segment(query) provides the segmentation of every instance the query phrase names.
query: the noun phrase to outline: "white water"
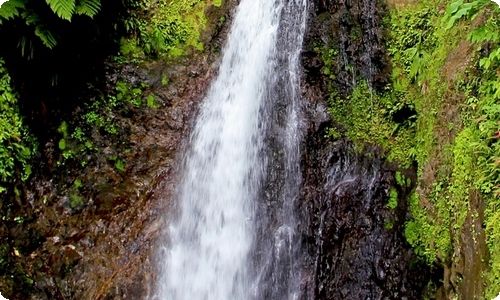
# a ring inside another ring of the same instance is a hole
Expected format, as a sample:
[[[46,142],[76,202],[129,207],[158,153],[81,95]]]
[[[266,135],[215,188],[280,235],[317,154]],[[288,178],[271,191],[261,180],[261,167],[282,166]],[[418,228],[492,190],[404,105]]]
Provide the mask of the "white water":
[[[262,183],[268,171],[265,140],[268,128],[269,106],[272,106],[274,88],[268,85],[281,82],[275,78],[287,77],[285,83],[297,85],[285,93],[293,102],[287,110],[289,120],[285,126],[296,132],[298,127],[296,101],[298,97],[298,60],[305,21],[305,0],[242,0],[236,12],[218,75],[205,98],[190,141],[190,149],[185,158],[182,180],[176,201],[179,209],[166,232],[160,260],[162,264],[155,299],[184,300],[237,300],[261,298],[259,291],[263,278],[255,278],[259,269],[265,269],[268,262],[257,263],[253,252],[274,251],[270,249],[256,249],[256,230],[259,224],[256,218],[256,207],[262,192]],[[301,32],[288,32],[280,26],[291,6],[301,6]],[[280,53],[291,58],[285,64],[285,74],[276,74],[279,53],[293,48],[293,53]],[[298,152],[297,143],[286,145],[296,138],[285,128],[285,142],[286,152]],[[284,242],[279,240],[271,243],[292,245],[288,233]],[[300,43],[291,48],[278,46],[282,43]],[[282,224],[277,233],[288,227],[294,224]],[[291,166],[286,162],[286,168],[297,170],[297,166]],[[291,270],[277,270],[287,275]],[[291,263],[287,262],[284,268],[291,268]],[[261,243],[264,248],[268,243]]]

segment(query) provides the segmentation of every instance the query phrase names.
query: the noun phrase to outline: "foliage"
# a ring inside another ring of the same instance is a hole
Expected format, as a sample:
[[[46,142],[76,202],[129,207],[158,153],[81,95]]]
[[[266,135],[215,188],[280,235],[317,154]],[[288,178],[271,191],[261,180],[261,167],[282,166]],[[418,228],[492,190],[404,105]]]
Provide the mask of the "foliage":
[[[391,188],[389,194],[389,199],[387,205],[386,203],[386,207],[390,209],[394,209],[397,208],[398,204],[398,194],[396,189],[395,188]]]
[[[142,56],[146,56],[161,57],[166,55],[172,57],[181,55],[190,47],[202,51],[204,46],[200,39],[201,30],[205,29],[207,20],[204,12],[208,5],[220,6],[222,1],[188,0],[173,1],[165,0],[156,1],[146,0],[139,3],[139,7],[132,12],[132,18],[126,20],[125,25],[127,30],[132,35],[127,39],[122,40],[121,53],[126,58],[136,60]]]
[[[467,17],[470,21],[471,20],[475,19],[478,15],[483,7],[493,3],[488,0],[478,0],[465,4],[463,0],[458,0],[450,4],[442,21],[443,25],[445,23],[447,24],[444,30],[448,30],[454,26],[455,22],[463,17]]]
[[[451,4],[445,19],[449,18],[452,27],[452,19],[458,20],[463,17],[474,19],[477,15],[486,11],[490,12],[483,24],[470,31],[468,39],[479,46],[477,55],[478,59],[476,66],[480,80],[469,80],[463,89],[476,92],[470,96],[468,103],[471,118],[464,120],[465,128],[456,139],[455,156],[454,182],[450,189],[456,199],[455,203],[464,203],[461,205],[468,205],[471,190],[479,191],[486,206],[485,219],[487,244],[490,252],[490,265],[491,269],[487,275],[488,283],[486,293],[486,298],[493,298],[500,289],[500,255],[499,251],[500,237],[500,99],[500,79],[497,72],[500,67],[500,48],[499,44],[500,14],[500,8],[489,1],[478,1],[462,4],[460,0]],[[462,226],[460,218],[455,226]]]
[[[33,139],[24,125],[23,120],[19,113],[17,101],[17,95],[13,90],[11,86],[11,79],[4,67],[4,61],[0,58],[0,194],[6,191],[6,183],[12,183],[16,178],[16,170],[20,170],[21,179],[26,180],[29,176],[31,172],[31,168],[29,161],[36,146]]]
[[[414,80],[418,82],[422,80],[425,75],[428,66],[431,59],[429,51],[435,47],[437,42],[437,38],[434,33],[433,22],[437,15],[435,8],[424,8],[405,14],[392,14],[390,20],[386,20],[390,27],[391,39],[388,48],[388,53],[392,56],[394,64],[393,78],[394,84],[396,89],[404,89],[401,76],[404,74],[411,78],[410,83]]]
[[[124,133],[124,128],[119,124],[114,121],[115,114],[125,114],[130,115],[131,111],[138,108],[158,108],[153,95],[144,96],[144,90],[148,87],[147,84],[141,83],[134,85],[121,81],[117,81],[114,92],[96,99],[86,105],[80,117],[69,122],[63,121],[59,126],[58,131],[61,137],[58,144],[62,155],[61,165],[76,162],[83,167],[88,164],[88,157],[98,150],[94,137],[99,136],[104,136],[109,140],[118,139],[119,133]],[[114,162],[116,168],[121,171],[125,171],[125,166],[123,161],[116,157],[110,157],[110,160]]]
[[[62,121],[61,117],[87,99],[84,95],[89,93],[87,87],[89,82],[97,87],[101,87],[104,71],[104,60],[117,53],[119,38],[124,32],[121,20],[127,16],[124,4],[129,1],[111,0],[103,2],[99,0],[53,0],[49,1],[9,0],[0,9],[0,35],[2,39],[0,55],[5,61],[5,67],[11,76],[14,90],[18,91],[21,114],[29,116],[26,121],[34,135],[43,140],[51,138],[53,131]]]
[[[33,9],[32,1],[28,0],[9,0],[0,7],[0,25],[2,24],[2,20],[8,20],[17,17],[21,18],[25,21],[26,25],[34,27],[36,36],[38,36],[45,46],[49,48],[54,48],[57,44],[57,40],[44,20],[44,16],[41,10]],[[85,15],[92,18],[100,11],[101,5],[100,0],[45,0],[54,14],[63,19],[70,22],[74,15]],[[24,44],[22,48],[24,52]]]
[[[334,92],[331,94],[329,110],[337,125],[329,131],[330,136],[334,138],[344,136],[356,142],[361,148],[363,143],[374,144],[381,145],[386,151],[387,157],[391,160],[397,160],[404,166],[410,166],[412,160],[409,139],[407,138],[415,135],[415,118],[413,110],[406,104],[404,98],[398,101],[396,96],[389,90],[382,94],[378,94],[370,90],[368,86],[365,82],[359,82],[352,94],[346,97],[341,96]],[[402,118],[394,118],[401,113]],[[408,114],[400,112],[408,110]],[[392,147],[397,144],[399,147]]]
[[[463,235],[464,226],[467,216],[477,219],[477,214],[470,201],[482,201],[487,205],[484,220],[487,244],[490,254],[490,269],[484,275],[485,294],[478,297],[493,298],[500,289],[500,190],[500,79],[498,71],[500,67],[500,8],[490,1],[482,0],[465,3],[461,0],[451,3],[442,17],[438,12],[441,5],[449,5],[448,1],[433,2],[423,0],[399,10],[392,10],[384,22],[390,31],[387,42],[387,49],[392,61],[392,83],[382,92],[371,92],[364,82],[359,82],[352,94],[346,97],[338,95],[334,90],[331,94],[330,111],[336,124],[329,132],[332,138],[344,136],[354,141],[360,150],[367,143],[379,145],[385,152],[387,159],[397,161],[401,167],[418,166],[418,187],[409,198],[412,218],[406,222],[405,233],[407,239],[421,259],[429,264],[450,267],[462,242],[459,237]],[[460,70],[454,66],[465,62],[456,60],[455,54],[466,39],[474,45],[466,55],[471,62]],[[395,174],[396,183],[400,186],[411,186],[411,181],[407,181],[401,174]],[[387,207],[396,205],[394,194],[389,200]],[[456,118],[449,118],[449,111],[461,114]],[[470,232],[471,239],[476,240],[476,232]],[[326,64],[329,60],[329,55],[322,55]],[[470,27],[470,21],[475,19],[477,25]],[[449,75],[451,69],[455,68],[453,76]],[[471,199],[478,194],[480,199]]]

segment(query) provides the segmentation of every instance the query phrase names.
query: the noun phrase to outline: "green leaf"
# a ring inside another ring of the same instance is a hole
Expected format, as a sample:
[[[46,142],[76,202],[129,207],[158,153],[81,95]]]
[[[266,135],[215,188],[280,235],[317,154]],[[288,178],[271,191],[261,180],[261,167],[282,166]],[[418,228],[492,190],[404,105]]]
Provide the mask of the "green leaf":
[[[463,0],[459,0],[455,2],[451,3],[446,13],[449,15],[450,15],[454,14],[463,3],[464,2]]]
[[[79,0],[77,7],[76,5],[75,13],[79,15],[84,15],[88,16],[92,18],[93,17],[100,11],[101,7],[101,5],[100,0]]]
[[[27,164],[26,164],[24,168],[24,173],[21,180],[26,181],[32,173],[31,165]]]
[[[153,95],[149,95],[147,98],[147,107],[150,108],[155,108],[155,99]]]
[[[7,19],[13,18],[20,15],[20,9],[24,9],[25,5],[25,1],[23,0],[10,0],[0,5],[0,24],[2,24],[2,19],[9,20]]]
[[[123,161],[119,159],[117,161],[116,159],[115,165],[116,169],[122,172],[123,172],[127,169],[125,169],[125,165]]]
[[[50,31],[45,28],[45,26],[44,26],[38,25],[40,26],[36,26],[35,33],[41,40],[45,46],[51,49],[57,45],[57,41]]]
[[[57,14],[60,18],[70,21],[72,16],[75,11],[75,0],[46,0],[53,12]]]
[[[60,140],[58,146],[59,144],[59,149],[61,150],[65,150],[66,148],[66,143],[65,139],[62,139]]]

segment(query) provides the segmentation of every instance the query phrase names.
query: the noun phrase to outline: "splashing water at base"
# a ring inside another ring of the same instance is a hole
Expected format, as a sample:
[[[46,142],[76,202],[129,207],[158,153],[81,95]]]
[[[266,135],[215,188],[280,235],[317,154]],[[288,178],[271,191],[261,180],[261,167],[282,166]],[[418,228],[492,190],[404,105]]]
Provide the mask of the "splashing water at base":
[[[288,96],[288,104],[284,136],[293,136],[298,126],[297,118],[298,82],[297,67],[305,21],[306,0],[242,0],[237,10],[224,53],[218,77],[213,83],[204,101],[190,141],[190,148],[184,160],[183,178],[179,188],[176,201],[179,207],[165,232],[165,240],[160,252],[161,268],[155,298],[193,300],[258,299],[262,297],[258,291],[263,280],[255,276],[256,270],[265,269],[252,253],[273,250],[269,249],[256,249],[255,245],[257,224],[256,207],[268,169],[266,154],[266,136],[271,123],[267,118],[271,116],[276,96]],[[287,229],[285,234],[278,234],[294,224],[287,224],[289,212],[280,214],[283,224],[271,238],[284,240],[271,242],[276,245],[282,242],[290,246],[294,229]],[[282,146],[290,149],[283,159],[287,162],[288,152],[292,152],[295,160],[298,147],[294,138],[286,138]],[[295,163],[288,163],[284,165],[296,171]],[[298,11],[298,22],[296,16],[288,15],[292,11]],[[280,68],[284,74],[275,74]],[[284,268],[290,268],[291,264],[287,262]],[[287,93],[274,93],[285,89]],[[284,275],[290,271],[280,270]],[[285,86],[277,88],[283,81]],[[276,80],[285,76],[286,80]],[[264,248],[269,244],[261,243]]]

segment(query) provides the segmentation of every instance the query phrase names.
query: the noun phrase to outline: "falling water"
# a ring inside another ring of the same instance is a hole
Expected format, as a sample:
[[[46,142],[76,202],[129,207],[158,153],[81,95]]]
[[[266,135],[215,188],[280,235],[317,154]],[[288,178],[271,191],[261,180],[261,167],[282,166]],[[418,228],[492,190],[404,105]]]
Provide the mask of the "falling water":
[[[179,300],[296,299],[298,291],[299,269],[297,260],[298,248],[294,210],[300,184],[299,153],[298,141],[300,137],[299,69],[298,64],[305,24],[306,0],[241,0],[234,19],[218,75],[205,98],[190,141],[190,148],[184,160],[183,178],[177,194],[178,211],[169,223],[160,253],[162,265],[157,284],[156,299]]]

